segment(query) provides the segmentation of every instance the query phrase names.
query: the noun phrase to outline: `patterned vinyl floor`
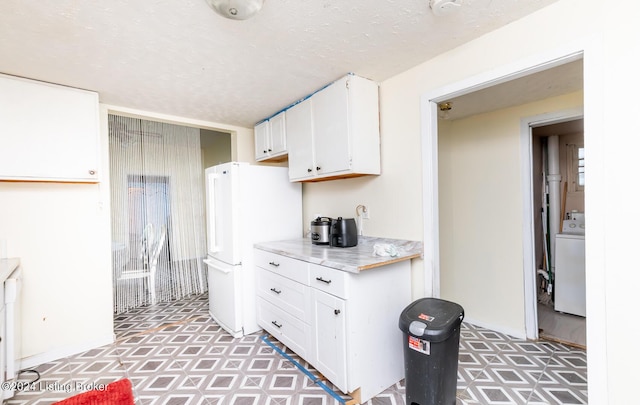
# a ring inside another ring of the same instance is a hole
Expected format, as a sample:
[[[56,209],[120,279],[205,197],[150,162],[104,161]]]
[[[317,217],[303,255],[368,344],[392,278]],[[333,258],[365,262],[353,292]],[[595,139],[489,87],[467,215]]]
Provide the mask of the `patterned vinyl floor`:
[[[223,404],[228,405],[341,405],[341,400],[331,395],[288,360],[267,344],[260,333],[234,340],[214,323],[207,314],[208,298],[204,295],[181,301],[145,307],[115,318],[117,341],[113,344],[38,366],[39,380],[31,385],[38,375],[32,371],[23,371],[19,381],[25,385],[7,404],[51,404],[84,391],[126,377],[132,381],[137,405]],[[529,342],[464,323],[461,332],[456,404],[587,404],[586,351],[551,342]],[[405,381],[400,381],[366,404],[372,405],[405,405]],[[314,375],[315,370],[292,353],[286,352]],[[268,339],[280,348],[287,350],[276,341]]]

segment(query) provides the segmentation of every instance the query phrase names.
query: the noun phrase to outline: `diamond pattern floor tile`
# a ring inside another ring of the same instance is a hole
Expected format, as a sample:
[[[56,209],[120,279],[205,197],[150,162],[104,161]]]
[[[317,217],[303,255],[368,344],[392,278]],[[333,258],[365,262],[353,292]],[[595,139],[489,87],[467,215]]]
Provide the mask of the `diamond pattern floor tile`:
[[[115,316],[116,343],[35,367],[41,378],[4,403],[8,405],[50,404],[81,392],[83,388],[111,382],[127,377],[132,383],[137,405],[341,405],[348,397],[337,392],[338,399],[325,391],[292,363],[263,341],[261,332],[235,340],[211,320],[208,314],[208,298],[206,294],[189,299],[140,308]],[[461,333],[456,397],[458,405],[528,404],[587,404],[586,351],[551,342],[528,342],[463,322]],[[365,405],[405,405],[405,381],[400,381],[369,401]],[[269,340],[316,376],[317,372],[308,364],[273,338]],[[18,382],[26,383],[37,378],[35,372],[23,372]],[[332,389],[330,382],[323,382]]]

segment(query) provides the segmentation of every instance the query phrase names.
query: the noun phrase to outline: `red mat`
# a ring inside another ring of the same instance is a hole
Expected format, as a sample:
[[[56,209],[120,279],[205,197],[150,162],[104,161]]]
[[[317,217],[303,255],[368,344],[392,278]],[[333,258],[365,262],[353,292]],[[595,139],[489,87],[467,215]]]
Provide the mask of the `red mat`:
[[[57,405],[134,405],[134,399],[131,382],[127,379],[123,379],[106,385],[104,390],[94,390],[82,393],[61,401],[54,403]]]

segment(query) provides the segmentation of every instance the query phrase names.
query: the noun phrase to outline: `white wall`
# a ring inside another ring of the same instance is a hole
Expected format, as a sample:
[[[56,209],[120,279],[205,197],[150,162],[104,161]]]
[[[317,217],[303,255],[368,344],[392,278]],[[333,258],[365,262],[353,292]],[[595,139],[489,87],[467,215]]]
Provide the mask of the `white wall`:
[[[80,184],[0,182],[0,231],[7,240],[7,256],[20,258],[24,276],[22,302],[22,367],[28,367],[96,347],[113,341],[111,270],[109,220],[109,193],[108,184]],[[101,139],[102,155],[102,179],[108,179],[107,166],[106,143]]]
[[[582,108],[582,91],[454,121],[439,126],[438,140],[440,228],[440,285],[441,297],[462,304],[467,321],[517,336],[525,337],[523,229],[522,209],[523,205],[520,118],[539,115],[546,112]]]
[[[591,107],[595,114],[601,114],[603,125],[595,130],[593,134],[585,133],[585,149],[595,151],[587,156],[586,164],[597,166],[601,170],[586,175],[589,186],[585,190],[585,212],[597,212],[598,216],[587,222],[587,232],[602,231],[596,235],[586,237],[587,261],[587,293],[598,298],[587,302],[588,315],[604,306],[605,316],[588,323],[588,345],[606,352],[606,363],[599,369],[590,365],[589,372],[607,381],[608,387],[607,401],[611,404],[625,404],[637,394],[637,379],[635,374],[628,372],[630,365],[640,363],[640,350],[629,350],[637,344],[637,338],[640,334],[640,324],[633,320],[634,311],[638,306],[637,300],[640,277],[637,254],[640,238],[637,232],[628,232],[640,228],[640,215],[620,215],[630,206],[636,207],[640,194],[635,186],[637,182],[637,152],[640,148],[640,137],[636,136],[638,109],[637,95],[640,91],[640,48],[638,18],[640,14],[640,4],[632,0],[617,1],[615,7],[606,7],[602,15],[604,30],[601,62],[604,74],[601,84],[603,92]],[[605,403],[597,398],[592,401],[590,397],[590,404]]]

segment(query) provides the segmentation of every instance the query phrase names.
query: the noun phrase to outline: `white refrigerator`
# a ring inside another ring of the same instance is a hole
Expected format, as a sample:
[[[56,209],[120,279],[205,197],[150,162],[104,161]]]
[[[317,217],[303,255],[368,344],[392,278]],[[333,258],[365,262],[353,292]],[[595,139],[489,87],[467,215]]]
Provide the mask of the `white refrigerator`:
[[[303,236],[301,184],[288,181],[288,168],[284,167],[250,165],[246,163],[231,162],[207,168],[205,172],[206,185],[207,244],[208,256],[205,260],[208,269],[209,311],[214,321],[234,337],[239,337],[259,331],[256,316],[256,297],[253,247],[255,243],[295,238]]]

